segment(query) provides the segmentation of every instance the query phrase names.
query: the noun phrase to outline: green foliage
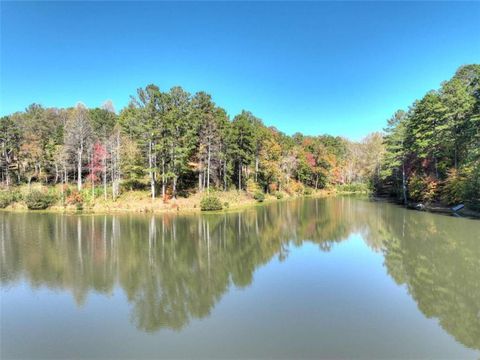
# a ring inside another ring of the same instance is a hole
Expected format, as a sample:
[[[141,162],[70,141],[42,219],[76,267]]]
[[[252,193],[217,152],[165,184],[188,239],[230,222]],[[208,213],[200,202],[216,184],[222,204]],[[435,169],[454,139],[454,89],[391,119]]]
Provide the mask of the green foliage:
[[[255,179],[248,179],[246,182],[246,191],[251,194],[256,194],[256,193],[261,191],[258,184],[253,180]]]
[[[254,199],[259,202],[263,202],[265,199],[265,194],[261,191],[256,191],[254,194]]]
[[[5,208],[9,205],[15,202],[20,201],[22,197],[20,193],[18,192],[5,191],[1,191],[0,194],[0,208]]]
[[[429,202],[439,199],[448,204],[465,203],[474,208],[478,202],[477,185],[478,176],[474,175],[474,169],[480,155],[480,70],[480,65],[468,65],[459,68],[453,78],[443,83],[440,89],[430,92],[411,106],[408,112],[398,111],[388,123],[385,140],[386,153],[383,158],[378,178],[375,182],[375,191],[382,194],[396,194],[402,196],[406,192],[411,200]]]
[[[218,196],[217,196],[213,194],[209,194],[207,195],[206,195],[202,198],[200,203],[200,207],[202,211],[218,211],[223,209],[221,201]]]
[[[313,194],[313,189],[309,187],[305,187],[303,193],[304,195],[309,196]]]
[[[469,171],[465,183],[465,195],[464,197],[465,201],[469,207],[475,210],[480,211],[480,164],[477,164],[473,169]]]
[[[445,182],[442,190],[441,197],[442,201],[446,204],[450,205],[454,205],[460,203],[465,199],[466,187],[466,183],[467,179],[465,175],[454,169],[451,169]]]
[[[430,203],[438,199],[439,195],[439,182],[431,177],[421,176],[414,174],[410,179],[408,183],[409,195],[412,200],[417,201],[423,202]]]
[[[284,195],[283,194],[282,192],[278,191],[274,192],[273,194],[278,200],[282,199]]]
[[[46,209],[54,203],[57,198],[52,194],[47,193],[42,191],[35,190],[26,195],[25,200],[26,206],[27,204],[28,209],[33,210],[41,210]]]
[[[194,190],[239,188],[253,194],[261,190],[273,193],[279,189],[290,195],[307,195],[314,189],[336,187],[339,192],[366,192],[368,183],[378,194],[402,197],[409,195],[411,200],[433,201],[439,198],[448,203],[463,202],[476,206],[478,196],[476,168],[480,157],[480,64],[460,67],[452,78],[414,103],[407,111],[398,110],[389,121],[384,133],[373,133],[358,142],[328,135],[309,136],[298,133],[289,136],[272,127],[268,127],[252,113],[244,110],[231,120],[225,110],[215,104],[210,95],[202,91],[192,95],[178,86],[165,91],[153,84],[138,89],[128,105],[117,116],[111,103],[100,108],[88,109],[81,104],[69,109],[46,108],[34,103],[24,111],[0,117],[0,169],[4,185],[38,182],[53,184],[77,182],[77,174],[81,174],[78,189],[94,180],[96,188],[102,188],[104,178],[114,198],[122,190],[150,189],[155,198],[164,193],[170,196],[189,194]],[[82,203],[91,204],[90,194],[85,191]],[[458,175],[452,176],[452,169],[458,169]],[[414,174],[421,174],[423,179],[417,179]]]
[[[354,183],[350,184],[340,184],[335,186],[336,191],[342,193],[342,192],[347,193],[368,193],[369,189],[368,188],[368,184],[360,183]]]

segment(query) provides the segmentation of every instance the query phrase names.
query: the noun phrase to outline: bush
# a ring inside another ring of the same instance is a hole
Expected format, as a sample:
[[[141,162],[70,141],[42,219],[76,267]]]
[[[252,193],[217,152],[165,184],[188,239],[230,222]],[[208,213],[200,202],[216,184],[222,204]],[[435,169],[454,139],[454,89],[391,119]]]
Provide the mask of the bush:
[[[303,194],[307,196],[308,196],[313,194],[313,192],[312,188],[306,187],[305,188]]]
[[[202,211],[215,211],[222,210],[222,204],[220,200],[217,196],[213,195],[207,195],[202,198],[200,203],[200,207]]]
[[[251,194],[255,194],[256,192],[260,191],[259,185],[253,180],[255,179],[248,179],[246,182],[246,191]]]
[[[465,184],[465,189],[464,198],[466,202],[469,207],[475,210],[480,211],[480,163],[471,171],[469,171]]]
[[[263,202],[265,199],[265,194],[261,191],[256,191],[254,194],[254,199],[258,201],[259,202]]]
[[[77,210],[82,210],[83,208],[84,199],[84,195],[76,190],[74,190],[70,192],[71,193],[67,196],[66,201],[67,205],[72,205],[76,206]]]
[[[283,198],[283,193],[279,191],[275,191],[273,195],[278,199],[279,199],[279,200]]]
[[[408,183],[408,189],[410,198],[415,201],[420,201],[429,203],[433,201],[438,197],[439,189],[439,182],[431,177],[424,177],[416,175],[413,175],[410,179]]]
[[[349,184],[340,184],[335,186],[336,191],[340,192],[355,193],[367,193],[368,191],[368,185],[363,183],[353,183]]]
[[[304,190],[304,185],[300,182],[292,180],[287,184],[285,185],[284,189],[287,194],[292,195],[299,195],[303,194]]]
[[[53,195],[36,190],[34,190],[27,195],[25,199],[26,204],[29,210],[42,210],[47,208],[54,203],[55,199]]]
[[[457,204],[462,202],[465,197],[466,185],[466,177],[455,169],[452,169],[449,173],[444,185],[442,192],[441,198],[443,202],[449,205]]]
[[[0,208],[5,208],[12,203],[21,200],[21,194],[17,192],[11,192],[3,191],[1,192],[0,193]]]

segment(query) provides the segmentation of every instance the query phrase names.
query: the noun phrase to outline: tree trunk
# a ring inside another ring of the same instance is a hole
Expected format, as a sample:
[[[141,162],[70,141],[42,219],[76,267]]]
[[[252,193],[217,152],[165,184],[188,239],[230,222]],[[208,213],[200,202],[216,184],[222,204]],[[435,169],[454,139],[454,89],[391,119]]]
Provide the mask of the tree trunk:
[[[241,190],[242,188],[242,175],[243,163],[240,159],[238,173],[238,189]]]
[[[82,145],[79,150],[78,153],[77,176],[77,185],[78,191],[81,191],[82,189],[82,161],[83,145]]]
[[[402,185],[403,201],[404,205],[407,205],[407,195],[406,182],[405,165],[403,159],[402,162]]]
[[[172,195],[173,199],[176,199],[176,192],[177,176],[175,175],[173,176],[172,189]]]
[[[155,182],[153,170],[153,160],[152,147],[152,143],[150,140],[149,145],[148,157],[149,159],[149,172],[151,191],[151,196],[153,200],[155,197]]]
[[[58,169],[58,165],[55,161],[55,178],[54,183],[56,184],[58,183],[59,173]]]
[[[165,174],[165,158],[162,154],[162,199],[165,200],[166,187]]]
[[[224,169],[223,173],[224,185],[224,191],[227,191],[227,163],[225,159],[224,161]]]
[[[106,152],[105,152],[102,159],[103,163],[103,179],[104,197],[105,202],[107,199],[107,171]]]
[[[199,170],[199,192],[203,191],[202,190],[202,172],[203,171]]]
[[[208,148],[207,166],[207,191],[209,191],[210,183],[210,168],[211,154],[210,143],[209,141]]]
[[[92,148],[91,158],[90,173],[91,179],[92,195],[92,199],[95,199],[95,181],[94,176],[95,176],[93,172],[93,165],[94,167],[93,160],[94,156],[93,154],[93,150]]]

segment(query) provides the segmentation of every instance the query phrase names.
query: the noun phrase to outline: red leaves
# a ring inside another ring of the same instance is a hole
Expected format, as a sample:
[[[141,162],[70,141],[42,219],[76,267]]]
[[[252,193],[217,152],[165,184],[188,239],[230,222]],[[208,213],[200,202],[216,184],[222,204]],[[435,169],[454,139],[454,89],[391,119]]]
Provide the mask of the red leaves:
[[[90,173],[87,178],[91,181],[97,181],[99,177],[98,175],[104,171],[105,164],[109,154],[105,146],[99,142],[96,142],[92,147],[92,154],[88,166],[90,170]]]

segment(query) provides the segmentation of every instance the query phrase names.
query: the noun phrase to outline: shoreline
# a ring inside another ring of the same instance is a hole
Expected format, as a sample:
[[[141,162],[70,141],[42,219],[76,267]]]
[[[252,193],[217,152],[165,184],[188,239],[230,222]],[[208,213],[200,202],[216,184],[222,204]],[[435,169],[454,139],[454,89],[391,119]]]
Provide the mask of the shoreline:
[[[467,206],[457,211],[456,212],[452,210],[452,206],[448,206],[444,204],[440,203],[425,204],[420,202],[409,202],[405,205],[394,198],[386,197],[381,197],[373,196],[372,199],[379,202],[383,201],[391,203],[405,208],[411,210],[422,212],[439,214],[458,217],[476,219],[480,219],[480,212],[467,207]]]
[[[200,199],[207,194],[196,193],[186,198],[180,197],[164,202],[161,198],[151,199],[146,192],[128,192],[123,194],[115,201],[98,199],[93,206],[86,206],[80,210],[73,205],[55,205],[43,210],[31,210],[22,202],[15,202],[0,210],[1,212],[18,213],[48,213],[80,215],[93,214],[104,215],[129,213],[136,214],[176,214],[180,215],[197,214],[218,214],[233,211],[237,211],[278,202],[282,202],[304,198],[323,198],[332,196],[354,194],[359,194],[361,193],[344,192],[340,192],[333,190],[318,190],[308,195],[284,195],[281,199],[269,194],[265,194],[265,200],[260,202],[254,199],[252,194],[242,191],[232,190],[234,191],[220,192],[215,193],[220,199],[223,204],[227,204],[222,210],[210,211],[202,211],[200,208]]]

